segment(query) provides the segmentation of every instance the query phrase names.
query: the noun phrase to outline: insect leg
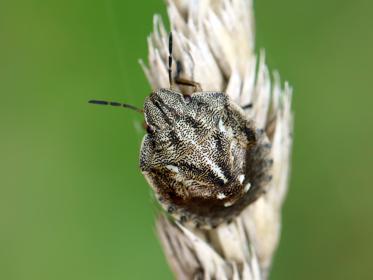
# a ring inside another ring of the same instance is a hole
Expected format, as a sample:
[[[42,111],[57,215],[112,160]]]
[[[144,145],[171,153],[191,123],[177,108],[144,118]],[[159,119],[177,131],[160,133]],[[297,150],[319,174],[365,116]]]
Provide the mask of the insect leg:
[[[241,108],[245,110],[247,109],[251,109],[253,106],[253,104],[252,103],[248,103],[250,104],[243,105]]]
[[[201,92],[202,90],[200,83],[193,81],[185,79],[178,77],[175,78],[175,83],[179,85],[182,85],[194,87],[193,93],[194,92]]]

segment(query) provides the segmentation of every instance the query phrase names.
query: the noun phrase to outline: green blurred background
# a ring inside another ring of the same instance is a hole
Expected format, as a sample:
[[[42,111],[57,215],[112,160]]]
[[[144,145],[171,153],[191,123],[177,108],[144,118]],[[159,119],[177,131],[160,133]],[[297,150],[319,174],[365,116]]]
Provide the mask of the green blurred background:
[[[172,279],[155,234],[154,225],[155,208],[148,187],[138,169],[138,154],[142,133],[139,128],[142,118],[134,112],[87,105],[87,99],[102,98],[128,102],[140,106],[150,88],[136,60],[147,57],[146,37],[152,29],[152,17],[155,12],[165,16],[165,6],[162,0],[142,1],[97,0],[83,1],[2,0],[0,4],[0,123],[1,127],[0,196],[0,280],[111,279]],[[282,241],[275,258],[271,279],[373,279],[371,262],[373,249],[372,123],[373,1],[361,0],[351,1],[343,0],[258,0],[255,5],[257,25],[257,47],[266,49],[270,68],[279,70],[283,79],[289,80],[294,87],[295,139],[291,187],[284,209]]]

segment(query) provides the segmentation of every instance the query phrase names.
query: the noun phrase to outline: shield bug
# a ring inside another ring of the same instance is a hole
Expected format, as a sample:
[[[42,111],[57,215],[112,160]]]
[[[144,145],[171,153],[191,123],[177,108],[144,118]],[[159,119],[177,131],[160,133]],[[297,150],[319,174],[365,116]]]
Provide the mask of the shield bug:
[[[131,105],[114,102],[91,100],[90,103],[116,106],[123,106],[143,113],[147,132],[143,139],[140,154],[140,169],[154,192],[156,197],[163,208],[175,219],[184,224],[206,228],[215,227],[224,222],[229,222],[239,214],[244,208],[254,201],[265,191],[270,179],[272,161],[270,157],[271,147],[265,135],[264,131],[256,128],[254,123],[246,117],[243,109],[236,104],[223,92],[211,92],[203,91],[198,83],[190,81],[172,77],[172,34],[170,34],[169,43],[169,59],[168,63],[170,88],[161,88],[154,91],[145,99],[144,108],[139,109]],[[192,94],[183,94],[173,89],[174,83],[193,87]],[[246,109],[252,107],[248,105]]]

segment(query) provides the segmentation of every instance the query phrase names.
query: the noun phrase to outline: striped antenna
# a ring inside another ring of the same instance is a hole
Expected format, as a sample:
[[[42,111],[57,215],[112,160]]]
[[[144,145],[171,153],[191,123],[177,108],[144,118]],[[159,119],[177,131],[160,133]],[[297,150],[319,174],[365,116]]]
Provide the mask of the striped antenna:
[[[121,107],[128,108],[135,111],[140,113],[142,114],[144,113],[143,110],[138,108],[134,106],[129,104],[116,102],[100,100],[90,100],[87,102],[91,104],[102,105],[107,105],[117,107]]]
[[[172,88],[173,83],[172,74],[172,60],[173,62],[172,55],[173,43],[172,32],[170,32],[169,37],[169,48],[168,65],[168,72],[170,88]]]

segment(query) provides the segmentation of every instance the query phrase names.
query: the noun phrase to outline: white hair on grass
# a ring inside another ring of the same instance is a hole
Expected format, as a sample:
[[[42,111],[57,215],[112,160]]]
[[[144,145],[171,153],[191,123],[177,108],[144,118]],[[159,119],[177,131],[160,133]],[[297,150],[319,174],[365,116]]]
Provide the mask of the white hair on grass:
[[[279,238],[281,221],[281,208],[287,189],[290,165],[292,124],[291,102],[292,90],[287,83],[281,88],[279,74],[275,71],[272,82],[270,73],[265,63],[264,51],[260,51],[259,60],[254,52],[254,25],[252,0],[167,0],[167,8],[173,34],[174,49],[173,54],[174,61],[179,61],[183,66],[181,76],[200,83],[204,91],[223,91],[235,102],[242,107],[252,104],[245,112],[249,118],[253,119],[257,127],[264,129],[272,144],[273,176],[266,193],[248,207],[235,219],[229,224],[223,224],[214,229],[206,230],[187,228],[176,222],[170,220],[162,213],[157,220],[157,230],[168,261],[177,279],[266,279]],[[140,62],[153,89],[169,87],[167,66],[168,48],[168,32],[157,14],[154,18],[154,32],[148,37],[149,57],[149,67]]]

